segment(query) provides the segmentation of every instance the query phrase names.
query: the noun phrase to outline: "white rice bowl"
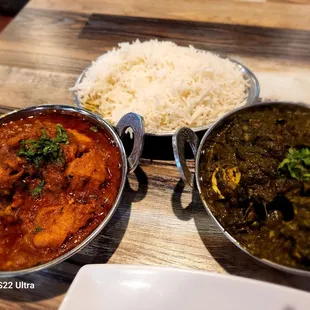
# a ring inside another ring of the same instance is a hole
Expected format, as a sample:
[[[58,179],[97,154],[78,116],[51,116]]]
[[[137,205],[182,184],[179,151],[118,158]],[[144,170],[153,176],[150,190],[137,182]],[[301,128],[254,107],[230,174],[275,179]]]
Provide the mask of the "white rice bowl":
[[[186,126],[191,127],[198,127],[213,123],[218,117],[229,111],[246,103],[248,86],[243,74],[237,64],[212,53],[197,49],[191,46],[187,47],[179,46],[172,42],[152,40],[144,42],[138,40],[132,43],[120,43],[118,47],[102,55],[88,68],[82,81],[71,88],[84,108],[99,114],[114,126],[123,115],[129,112],[134,112],[144,117],[146,132],[151,133],[160,133],[175,130],[180,127]]]

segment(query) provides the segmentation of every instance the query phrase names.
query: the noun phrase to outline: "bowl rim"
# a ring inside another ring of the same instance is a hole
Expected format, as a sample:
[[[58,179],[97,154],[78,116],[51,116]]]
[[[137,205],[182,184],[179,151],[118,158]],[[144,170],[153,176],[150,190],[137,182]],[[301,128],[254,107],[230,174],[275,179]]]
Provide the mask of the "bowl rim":
[[[236,64],[243,74],[244,78],[246,78],[250,83],[248,90],[248,95],[246,99],[246,103],[241,106],[245,106],[255,104],[259,97],[260,91],[260,86],[259,82],[257,78],[251,70],[246,66],[240,62],[236,60],[226,56],[219,54],[217,54],[220,58],[227,59]],[[174,128],[176,129],[169,131],[165,131],[154,133],[145,132],[145,136],[172,137],[175,132],[178,128]],[[92,62],[84,69],[78,77],[73,87],[76,87],[84,78],[88,69],[92,66]],[[212,126],[215,122],[201,126],[193,127],[188,127],[194,131],[194,132],[205,131]],[[85,109],[81,103],[76,93],[76,91],[72,91],[73,98],[77,106],[81,109]],[[97,60],[106,54],[101,54],[96,60]],[[210,52],[212,51],[204,50],[203,51]],[[252,93],[252,97],[250,97],[250,93]],[[100,116],[99,114],[95,113],[96,114]]]
[[[310,111],[310,106],[306,104],[302,103],[280,102],[267,102],[263,103],[260,103],[256,105],[247,105],[239,107],[225,114],[214,123],[205,133],[200,143],[197,151],[197,155],[195,161],[195,177],[197,188],[205,209],[209,215],[220,229],[223,234],[236,246],[241,250],[256,260],[264,264],[279,270],[287,272],[292,274],[310,277],[310,271],[297,268],[290,267],[265,259],[260,258],[252,254],[235,239],[224,227],[215,216],[211,210],[206,202],[202,193],[201,178],[199,166],[203,147],[206,141],[213,131],[227,121],[231,117],[240,113],[245,110],[255,109],[259,109],[263,107],[282,106],[292,106],[306,108]]]
[[[118,147],[120,151],[122,160],[122,178],[119,186],[119,190],[112,207],[99,225],[85,238],[77,245],[67,252],[43,264],[36,266],[24,269],[9,271],[0,271],[0,278],[19,276],[42,270],[56,265],[64,261],[75,254],[87,245],[98,235],[111,219],[120,203],[124,189],[127,177],[128,169],[126,153],[121,139],[118,135],[113,127],[98,115],[86,110],[75,107],[63,105],[56,105],[47,105],[33,106],[9,112],[0,117],[0,124],[15,117],[21,116],[28,116],[35,115],[46,112],[59,113],[66,115],[77,115],[82,117],[98,126],[107,132],[108,132],[112,140],[116,141]]]

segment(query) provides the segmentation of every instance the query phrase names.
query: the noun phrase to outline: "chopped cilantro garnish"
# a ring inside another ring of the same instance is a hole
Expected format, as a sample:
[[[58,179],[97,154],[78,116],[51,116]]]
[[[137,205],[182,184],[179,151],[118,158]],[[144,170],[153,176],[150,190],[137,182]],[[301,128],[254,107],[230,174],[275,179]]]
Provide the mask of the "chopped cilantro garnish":
[[[310,180],[310,149],[308,148],[303,148],[298,150],[293,148],[290,148],[284,160],[279,164],[278,169],[283,172],[288,172],[292,178],[298,179],[298,180],[302,181],[306,181]]]
[[[62,143],[67,144],[69,143],[68,139],[68,135],[66,131],[62,126],[61,124],[57,124],[56,127],[56,132],[57,134],[55,140],[56,143]]]
[[[43,179],[38,185],[38,186],[31,190],[30,191],[30,192],[33,197],[37,197],[42,193],[43,187],[45,183],[45,182]]]
[[[90,126],[90,130],[94,132],[98,132],[98,127],[96,126],[92,126],[91,128]]]
[[[64,128],[60,124],[56,124],[56,135],[55,139],[50,138],[47,133],[44,129],[41,130],[42,134],[38,140],[32,139],[23,140],[20,142],[21,146],[18,152],[18,156],[25,157],[28,161],[32,163],[38,168],[43,164],[47,162],[57,162],[61,164],[63,161],[63,155],[59,144],[65,144],[69,143],[68,139],[68,135]]]
[[[43,228],[39,226],[37,227],[36,227],[33,233],[36,234],[44,230],[43,229]]]

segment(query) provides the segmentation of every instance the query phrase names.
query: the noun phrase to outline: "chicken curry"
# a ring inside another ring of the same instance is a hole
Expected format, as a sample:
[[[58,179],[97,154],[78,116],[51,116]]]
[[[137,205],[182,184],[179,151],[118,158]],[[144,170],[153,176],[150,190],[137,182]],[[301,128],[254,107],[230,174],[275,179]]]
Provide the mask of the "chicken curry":
[[[84,240],[102,221],[112,207],[118,194],[122,176],[122,160],[121,153],[117,145],[105,131],[89,122],[78,116],[53,113],[52,115],[47,113],[0,124],[0,270],[4,271],[25,269],[48,262],[70,250]]]
[[[261,108],[246,110],[234,115],[212,132],[202,150],[200,161],[200,181],[203,198],[212,212],[227,232],[231,234],[238,242],[252,254],[258,257],[291,267],[310,270],[310,110],[303,107],[269,106]]]

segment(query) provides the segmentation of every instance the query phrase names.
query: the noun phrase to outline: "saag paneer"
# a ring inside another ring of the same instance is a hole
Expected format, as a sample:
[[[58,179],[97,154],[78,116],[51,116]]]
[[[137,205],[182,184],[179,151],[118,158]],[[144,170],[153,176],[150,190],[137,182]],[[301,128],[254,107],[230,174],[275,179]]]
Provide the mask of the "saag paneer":
[[[310,110],[302,107],[284,107],[279,105],[241,111],[241,113],[231,116],[209,136],[203,148],[200,163],[200,181],[203,197],[210,209],[224,228],[245,248],[252,254],[258,257],[291,267],[310,270]]]
[[[75,247],[85,239],[103,220],[112,207],[119,191],[122,177],[122,160],[120,150],[111,137],[103,130],[80,117],[58,113],[48,113],[24,118],[0,124],[0,267],[0,271],[19,270],[39,265],[52,260]]]

